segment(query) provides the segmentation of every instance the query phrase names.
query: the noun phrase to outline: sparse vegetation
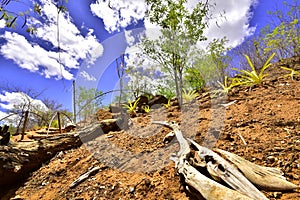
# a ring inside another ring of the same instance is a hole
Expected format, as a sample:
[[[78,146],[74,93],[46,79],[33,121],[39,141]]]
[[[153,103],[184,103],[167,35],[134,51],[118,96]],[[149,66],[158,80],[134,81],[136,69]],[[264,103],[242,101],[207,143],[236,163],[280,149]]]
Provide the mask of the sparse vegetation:
[[[183,91],[182,96],[184,101],[187,102],[191,102],[193,100],[198,96],[200,95],[195,91],[193,90],[189,91],[186,91],[184,88]]]
[[[285,67],[280,67],[285,70],[286,70],[291,72],[288,74],[286,74],[282,77],[291,77],[292,80],[294,80],[294,77],[300,77],[300,72],[297,71],[291,68]]]
[[[170,108],[171,106],[171,99],[169,97],[168,102],[167,104],[163,104],[164,107],[166,108]]]
[[[143,106],[143,111],[144,109],[145,113],[149,113],[150,112],[150,108],[149,105],[145,105],[147,106]]]
[[[241,74],[237,75],[240,77],[234,78],[238,80],[240,84],[250,86],[257,85],[261,84],[263,80],[269,74],[264,73],[266,69],[270,67],[271,65],[271,63],[270,62],[275,55],[275,53],[273,53],[264,64],[259,73],[257,71],[255,67],[248,56],[246,54],[245,57],[252,71],[243,70],[233,69],[240,72]]]
[[[126,108],[127,108],[127,112],[132,116],[135,116],[136,115],[136,111],[137,103],[139,102],[140,98],[138,98],[138,99],[133,102],[134,101],[128,100],[128,104],[123,104],[123,107]]]
[[[240,79],[233,78],[229,80],[230,79],[226,76],[225,75],[224,82],[225,83],[222,83],[218,81],[218,83],[221,87],[223,89],[216,90],[216,93],[222,92],[220,93],[228,94],[229,92],[232,88],[241,84],[239,80]],[[230,81],[230,84],[227,82]]]

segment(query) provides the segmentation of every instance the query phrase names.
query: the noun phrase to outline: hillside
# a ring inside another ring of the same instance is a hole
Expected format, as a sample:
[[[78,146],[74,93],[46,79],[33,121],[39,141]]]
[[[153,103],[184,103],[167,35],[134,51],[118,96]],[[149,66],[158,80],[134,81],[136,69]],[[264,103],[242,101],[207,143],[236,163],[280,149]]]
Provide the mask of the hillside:
[[[234,88],[228,95],[225,102],[219,102],[211,99],[208,93],[200,94],[188,109],[181,112],[175,104],[167,109],[155,109],[148,114],[140,114],[132,119],[133,125],[129,130],[116,131],[105,134],[94,140],[74,149],[63,151],[54,157],[31,175],[24,183],[9,191],[4,191],[2,199],[7,199],[11,197],[15,199],[34,200],[42,199],[46,200],[61,199],[153,199],[175,199],[186,200],[193,199],[186,190],[175,170],[174,164],[169,158],[171,154],[179,151],[176,139],[167,144],[163,141],[165,136],[170,130],[160,126],[151,124],[151,120],[167,120],[180,122],[181,129],[185,135],[191,137],[200,144],[229,151],[241,156],[250,161],[263,166],[276,167],[281,169],[288,181],[300,186],[300,79],[281,78],[287,72],[277,67],[281,64],[275,64],[268,70],[269,75],[262,85],[251,88],[241,87]],[[300,199],[300,191],[296,190],[291,192],[263,191],[269,199]],[[69,187],[72,182],[95,166],[101,168],[95,174],[75,187]],[[300,70],[299,58],[293,58],[283,64],[295,69]],[[209,133],[220,135],[215,144]],[[225,108],[221,104],[233,102]]]

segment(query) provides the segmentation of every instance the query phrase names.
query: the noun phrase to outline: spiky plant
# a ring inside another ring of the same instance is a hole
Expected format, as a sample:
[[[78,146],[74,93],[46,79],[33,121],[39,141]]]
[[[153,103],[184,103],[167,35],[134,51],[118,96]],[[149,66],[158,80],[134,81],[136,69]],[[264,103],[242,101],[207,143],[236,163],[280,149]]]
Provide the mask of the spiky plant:
[[[185,102],[189,102],[196,98],[198,96],[199,96],[197,92],[192,90],[193,91],[187,91],[184,89],[183,88],[182,98],[183,98]]]
[[[285,67],[282,66],[281,68],[285,70],[290,71],[290,73],[288,74],[286,74],[282,77],[291,77],[292,80],[294,80],[294,77],[300,77],[300,72],[297,71],[291,68]]]
[[[252,71],[243,70],[233,69],[240,72],[241,73],[239,76],[240,82],[241,84],[249,86],[261,84],[263,80],[269,74],[264,73],[267,68],[271,66],[271,64],[270,62],[275,55],[275,53],[273,53],[264,64],[259,73],[256,70],[253,64],[248,55],[245,55],[245,59],[246,58],[248,63],[252,70]]]
[[[140,99],[139,97],[137,100],[133,102],[130,100],[128,100],[128,104],[123,104],[123,107],[126,108],[127,108],[127,112],[131,115],[134,116],[132,115],[136,115],[136,110],[137,104]]]

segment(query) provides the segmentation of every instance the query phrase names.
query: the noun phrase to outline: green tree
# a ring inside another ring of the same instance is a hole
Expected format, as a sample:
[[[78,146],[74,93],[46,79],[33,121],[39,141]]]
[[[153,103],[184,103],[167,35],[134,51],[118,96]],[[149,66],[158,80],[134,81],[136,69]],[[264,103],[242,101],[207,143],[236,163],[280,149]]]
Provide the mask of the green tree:
[[[191,12],[185,7],[187,0],[180,0],[176,1],[168,0],[146,0],[146,2],[150,8],[148,11],[147,16],[151,22],[161,27],[161,36],[157,40],[143,39],[141,43],[141,48],[144,54],[157,63],[161,67],[162,71],[170,75],[170,77],[174,80],[175,84],[176,95],[181,105],[182,101],[183,75],[188,63],[188,55],[190,51],[190,47],[195,45],[200,41],[207,39],[203,34],[204,29],[207,27],[206,17],[208,13],[209,7],[208,1],[204,2],[204,3],[200,1]]]
[[[89,89],[83,88],[85,87],[79,87],[77,94],[78,94],[76,98],[76,103],[78,110],[78,116],[80,120],[88,121],[86,120],[94,114],[95,114],[102,104],[103,97],[102,99],[101,96],[102,92],[97,90],[93,88]]]
[[[283,1],[282,6],[274,11],[267,12],[271,15],[271,20],[268,33],[265,36],[265,46],[264,52],[276,52],[277,57],[278,59],[287,58],[293,56],[300,56],[300,25],[299,21],[300,17],[299,9],[300,11],[300,6],[297,0],[294,0],[290,3]]]

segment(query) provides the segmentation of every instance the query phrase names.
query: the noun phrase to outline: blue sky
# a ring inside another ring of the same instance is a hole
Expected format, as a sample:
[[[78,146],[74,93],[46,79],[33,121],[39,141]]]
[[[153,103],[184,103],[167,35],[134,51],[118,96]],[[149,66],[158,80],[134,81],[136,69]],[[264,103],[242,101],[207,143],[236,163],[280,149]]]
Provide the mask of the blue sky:
[[[58,56],[57,49],[57,9],[51,0],[41,0],[44,20],[34,15],[30,22],[38,27],[37,33],[33,36],[25,32],[26,28],[21,29],[22,20],[18,19],[18,28],[10,29],[4,27],[3,21],[0,21],[0,105],[0,118],[4,115],[3,110],[15,102],[14,95],[3,89],[8,85],[25,89],[32,88],[37,91],[45,91],[36,99],[50,98],[62,103],[65,108],[72,111],[72,81],[76,80],[77,85],[89,88],[98,88],[104,92],[117,88],[117,75],[114,63],[115,59],[128,49],[135,42],[134,37],[145,28],[149,35],[155,35],[157,27],[144,19],[146,6],[143,0],[113,0],[109,1],[97,0],[70,0],[66,5],[68,12],[59,16],[60,45],[63,50],[61,54],[62,66],[57,61]],[[267,10],[273,9],[283,1],[276,0],[262,0],[258,1],[252,0],[213,0],[218,4],[214,12],[225,10],[227,20],[219,22],[220,28],[216,27],[212,21],[209,29],[205,33],[209,39],[226,36],[230,41],[231,47],[241,44],[243,40],[259,31],[267,23]],[[25,11],[28,7],[13,1],[8,9],[18,11]],[[189,0],[188,7],[192,7],[198,0]],[[29,6],[31,1],[25,1]],[[106,103],[111,102],[108,97]]]

